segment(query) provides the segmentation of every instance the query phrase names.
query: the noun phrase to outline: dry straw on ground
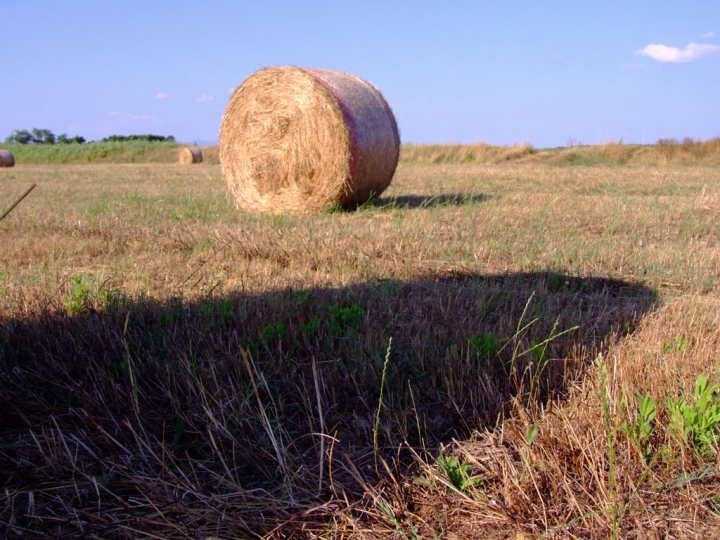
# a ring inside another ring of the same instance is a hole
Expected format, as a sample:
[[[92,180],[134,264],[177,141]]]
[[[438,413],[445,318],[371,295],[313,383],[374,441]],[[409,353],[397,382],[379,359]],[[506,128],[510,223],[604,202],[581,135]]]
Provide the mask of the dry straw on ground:
[[[189,148],[187,147],[180,150],[179,155],[179,163],[184,164],[188,164],[201,163],[203,160],[202,152],[196,148]]]
[[[13,167],[15,163],[14,157],[12,153],[8,150],[0,149],[0,167]]]
[[[336,206],[352,207],[380,194],[390,184],[398,161],[400,140],[396,122],[391,109],[379,91],[367,81],[348,73],[325,69],[301,69],[293,67],[272,67],[255,72],[235,90],[225,112],[220,132],[219,153],[224,176],[238,204],[247,209],[274,212],[316,212]]]
[[[33,165],[19,159],[23,171],[0,171],[2,209],[31,182],[40,185],[0,225],[0,525],[1,537],[226,538],[484,538],[571,539],[720,538],[718,443],[703,453],[673,425],[667,399],[694,401],[693,386],[700,373],[717,382],[720,353],[720,166],[556,166],[549,164],[401,164],[384,196],[358,212],[276,219],[235,211],[227,204],[220,167],[179,167],[160,163]],[[657,416],[642,423],[638,400],[645,393],[657,401]],[[206,165],[213,155],[202,147]],[[640,425],[652,430],[643,440]],[[175,162],[179,148],[167,150]]]

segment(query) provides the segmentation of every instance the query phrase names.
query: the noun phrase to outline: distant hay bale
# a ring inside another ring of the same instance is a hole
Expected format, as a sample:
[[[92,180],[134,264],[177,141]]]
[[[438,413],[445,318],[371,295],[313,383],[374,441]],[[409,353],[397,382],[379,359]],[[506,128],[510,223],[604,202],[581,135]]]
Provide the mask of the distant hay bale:
[[[4,149],[0,149],[0,167],[13,167],[15,164],[14,155],[9,151]]]
[[[393,112],[377,88],[361,78],[348,73],[326,69],[303,69],[292,67],[271,67],[253,73],[235,90],[225,111],[219,137],[219,155],[224,177],[239,206],[249,209],[277,213],[288,211],[296,213],[321,211],[335,206],[352,207],[364,203],[372,196],[379,196],[391,182],[398,161],[400,138]]]
[[[179,163],[183,164],[187,164],[202,163],[203,159],[201,150],[197,148],[187,148],[187,147],[180,150],[179,155]]]

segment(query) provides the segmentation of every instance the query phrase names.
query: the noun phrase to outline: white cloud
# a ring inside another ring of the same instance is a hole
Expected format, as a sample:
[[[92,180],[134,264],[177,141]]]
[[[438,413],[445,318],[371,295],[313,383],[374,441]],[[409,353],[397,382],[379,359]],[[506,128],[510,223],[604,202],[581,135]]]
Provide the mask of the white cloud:
[[[156,98],[159,99],[166,99],[169,97],[169,93],[165,92],[161,92],[157,94],[156,93]]]
[[[708,39],[712,38],[716,36],[716,34],[714,31],[710,31],[701,35],[702,38]]]
[[[206,102],[210,102],[214,100],[214,97],[206,94],[203,94],[203,95],[197,98],[196,97],[196,102],[202,103]]]
[[[650,44],[637,53],[647,56],[661,62],[669,62],[676,63],[689,62],[710,54],[720,52],[720,46],[716,46],[708,44],[689,43],[684,49],[680,49],[660,44]]]

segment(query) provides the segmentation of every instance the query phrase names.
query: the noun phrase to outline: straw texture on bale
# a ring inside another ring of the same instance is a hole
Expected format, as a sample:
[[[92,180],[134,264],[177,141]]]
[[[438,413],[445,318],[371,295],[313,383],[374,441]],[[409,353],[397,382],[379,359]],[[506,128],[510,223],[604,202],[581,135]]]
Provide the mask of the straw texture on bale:
[[[203,159],[201,150],[196,148],[187,148],[187,147],[180,150],[179,155],[179,163],[183,164],[187,164],[202,163]]]
[[[239,206],[248,209],[278,213],[287,211],[297,213],[321,211],[336,206],[353,207],[381,194],[391,182],[399,157],[400,139],[393,112],[377,88],[361,78],[348,73],[325,69],[303,69],[292,67],[271,67],[256,72],[246,79],[234,92],[224,114],[219,137],[219,155],[224,177]]]
[[[4,149],[0,149],[0,167],[13,167],[15,164],[14,155],[9,151]]]

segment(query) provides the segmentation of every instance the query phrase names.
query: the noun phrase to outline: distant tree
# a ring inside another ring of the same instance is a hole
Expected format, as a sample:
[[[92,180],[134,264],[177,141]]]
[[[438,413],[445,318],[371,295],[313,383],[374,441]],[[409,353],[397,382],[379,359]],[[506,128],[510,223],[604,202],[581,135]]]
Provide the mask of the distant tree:
[[[29,131],[25,130],[14,130],[10,135],[6,137],[5,142],[7,144],[28,144],[34,142],[34,137]]]
[[[84,138],[79,136],[70,139],[64,134],[59,138],[54,135],[53,132],[47,129],[42,129],[34,128],[30,131],[26,130],[15,130],[5,139],[5,143],[12,144],[54,144],[57,142],[84,142]]]
[[[56,137],[51,130],[34,128],[30,131],[26,130],[14,130],[5,140],[5,144],[53,144],[58,143],[67,144],[74,143],[81,144],[86,142],[85,138],[78,135],[69,138],[66,134],[62,134]]]
[[[55,144],[56,140],[56,136],[49,130],[45,129],[32,128],[33,141],[31,141],[35,144]]]
[[[81,136],[75,136],[68,139],[67,134],[63,133],[58,136],[56,142],[59,144],[73,144],[71,143],[82,144],[87,141]]]
[[[112,135],[101,140],[101,142],[121,142],[136,141],[159,142],[175,142],[175,137],[171,135],[166,137],[158,135],[146,134],[148,135]]]

